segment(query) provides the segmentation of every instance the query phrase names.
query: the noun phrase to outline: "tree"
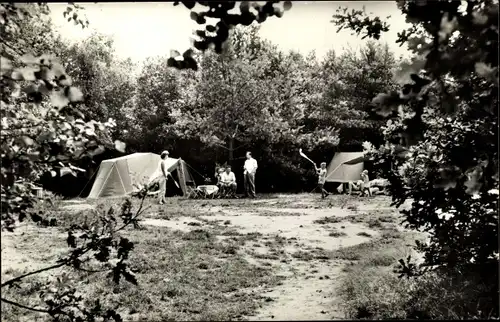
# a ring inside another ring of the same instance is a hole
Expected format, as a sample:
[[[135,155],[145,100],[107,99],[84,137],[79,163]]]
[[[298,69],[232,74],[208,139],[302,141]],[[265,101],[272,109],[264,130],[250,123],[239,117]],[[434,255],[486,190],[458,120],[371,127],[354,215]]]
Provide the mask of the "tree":
[[[378,128],[383,124],[381,120],[373,119],[371,111],[372,105],[371,100],[378,93],[391,90],[395,87],[394,76],[396,62],[393,53],[389,51],[387,44],[383,45],[373,41],[360,48],[359,52],[348,50],[337,57],[333,51],[327,54],[322,64],[320,73],[324,88],[321,105],[322,112],[321,119],[339,129],[341,149],[352,149],[359,150],[366,137],[371,137],[374,143],[381,144],[381,133]]]
[[[410,65],[406,66],[405,83],[400,90],[377,95],[373,101],[379,113],[390,118],[384,129],[386,143],[377,151],[371,151],[391,183],[394,204],[400,205],[408,198],[413,198],[412,209],[403,212],[409,228],[426,230],[430,235],[430,242],[416,245],[425,252],[425,266],[463,274],[475,271],[491,286],[491,294],[482,295],[492,300],[480,303],[479,316],[498,316],[498,151],[496,145],[498,141],[498,1],[459,1],[399,1],[398,6],[412,27],[399,33],[399,43],[406,43],[415,54]],[[381,21],[364,16],[363,12],[345,12],[336,16],[336,23],[343,27],[350,27],[359,34],[373,35],[373,28],[380,30]],[[410,275],[416,273],[403,263],[403,272]]]
[[[287,97],[280,94],[283,79],[271,75],[272,66],[271,57],[277,52],[273,46],[259,39],[256,27],[247,27],[248,29],[236,28],[221,55],[209,51],[204,53],[199,71],[200,77],[195,89],[196,100],[191,104],[181,107],[173,127],[180,133],[198,138],[206,144],[222,147],[228,151],[229,163],[234,159],[234,151],[260,140],[270,144],[290,142],[311,146],[324,142],[335,145],[335,132],[329,127],[313,127],[307,132],[302,131],[303,107],[300,103],[289,104],[291,99],[301,100],[289,89]],[[293,81],[290,77],[286,81]]]
[[[131,61],[121,61],[116,58],[114,54],[113,40],[108,36],[100,34],[94,32],[93,34],[79,43],[61,46],[60,53],[60,57],[65,63],[65,67],[75,83],[81,89],[85,99],[85,103],[84,113],[87,118],[104,121],[111,117],[119,121],[125,120],[120,108],[130,99],[133,91],[134,81],[129,70],[134,67]]]
[[[73,162],[85,156],[92,156],[100,153],[107,147],[123,151],[125,147],[123,142],[111,140],[110,131],[115,124],[111,121],[104,123],[91,120],[85,121],[79,109],[83,94],[73,83],[60,61],[52,55],[44,54],[36,56],[38,50],[50,49],[51,42],[44,44],[43,33],[38,35],[27,27],[36,21],[43,26],[50,26],[37,18],[49,13],[46,4],[0,4],[0,27],[2,34],[2,53],[0,57],[1,75],[1,158],[1,230],[13,231],[17,223],[23,221],[27,216],[40,225],[53,224],[49,214],[33,213],[33,207],[38,200],[33,194],[32,186],[42,173],[49,171],[62,162],[70,168]],[[117,284],[123,276],[128,282],[137,283],[128,265],[128,256],[134,244],[119,236],[119,232],[131,224],[137,225],[137,216],[142,212],[142,205],[135,214],[129,201],[123,205],[120,215],[121,220],[116,219],[112,210],[102,213],[98,221],[88,226],[75,224],[68,231],[68,244],[70,250],[67,256],[61,258],[53,265],[24,274],[2,282],[2,303],[16,306],[24,309],[49,314],[54,320],[85,321],[101,318],[121,321],[121,317],[114,311],[103,308],[98,301],[92,306],[83,305],[84,298],[76,293],[76,289],[67,285],[63,288],[52,288],[41,290],[42,307],[31,307],[8,299],[8,289],[13,286],[20,286],[27,277],[61,267],[70,267],[92,273],[109,272]],[[68,19],[84,25],[76,12]],[[69,6],[64,16],[75,8],[81,8],[76,6]],[[24,36],[28,41],[18,43]],[[143,199],[146,194],[141,190]]]
[[[137,80],[137,84],[131,108],[132,108],[131,132],[135,138],[131,140],[137,143],[132,145],[153,151],[171,147],[171,140],[177,138],[176,134],[168,130],[168,125],[174,122],[171,114],[188,96],[180,92],[190,87],[188,86],[189,78],[181,78],[181,72],[169,67],[167,63],[167,58],[161,57],[149,58],[144,64]]]

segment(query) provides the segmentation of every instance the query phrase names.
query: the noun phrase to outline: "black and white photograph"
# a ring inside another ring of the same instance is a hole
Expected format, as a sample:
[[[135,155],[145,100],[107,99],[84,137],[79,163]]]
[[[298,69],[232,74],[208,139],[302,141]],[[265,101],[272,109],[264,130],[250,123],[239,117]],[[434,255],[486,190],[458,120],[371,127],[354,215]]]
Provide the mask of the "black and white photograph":
[[[324,320],[499,320],[499,242],[498,76],[499,0],[400,0],[394,1],[212,1],[96,2],[0,2],[1,280],[1,322],[261,321]]]

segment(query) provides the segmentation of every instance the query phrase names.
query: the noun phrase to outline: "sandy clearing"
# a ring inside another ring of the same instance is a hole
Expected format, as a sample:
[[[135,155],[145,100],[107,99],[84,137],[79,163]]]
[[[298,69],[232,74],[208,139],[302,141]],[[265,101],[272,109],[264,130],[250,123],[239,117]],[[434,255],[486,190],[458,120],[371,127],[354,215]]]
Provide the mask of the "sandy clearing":
[[[162,219],[150,218],[146,218],[140,221],[140,224],[159,227],[167,227],[176,230],[186,231],[190,231],[193,227],[200,226],[204,225],[204,223],[194,218],[190,217],[175,217],[170,220]]]
[[[328,216],[345,217],[353,214],[348,210],[336,207],[324,209],[325,208],[314,209],[316,208],[279,208],[261,207],[258,211],[265,211],[281,213],[295,213],[303,215],[308,215],[318,217],[326,217]]]
[[[369,241],[370,237],[358,236],[362,231],[374,237],[378,235],[377,231],[370,229],[362,224],[346,222],[326,224],[319,224],[313,222],[326,216],[345,217],[356,213],[347,209],[335,207],[325,209],[305,208],[284,208],[256,207],[250,211],[231,207],[212,206],[204,209],[210,213],[199,217],[203,222],[187,217],[179,217],[173,220],[155,219],[145,219],[142,224],[167,227],[187,231],[196,228],[187,224],[189,222],[198,222],[205,226],[209,222],[228,222],[227,227],[235,228],[241,233],[251,233],[258,232],[264,235],[259,243],[250,242],[245,245],[242,250],[244,256],[249,263],[260,266],[265,265],[272,266],[278,275],[287,276],[283,283],[266,294],[267,299],[255,316],[246,317],[251,320],[303,320],[336,319],[343,318],[342,313],[337,307],[334,291],[337,277],[341,274],[342,265],[335,261],[325,260],[300,260],[293,258],[292,254],[299,252],[309,252],[315,249],[332,250],[355,245]],[[276,236],[287,238],[289,243],[285,244],[278,259],[268,258],[262,260],[262,256],[271,253],[271,248],[262,245],[262,241]],[[347,235],[337,238],[328,235],[333,230],[342,231]],[[268,215],[274,212],[275,216]]]
[[[288,215],[268,217],[251,213],[242,215],[240,211],[236,213],[229,209],[222,209],[218,214],[209,216],[200,216],[200,218],[208,220],[230,221],[230,226],[235,226],[241,233],[249,233],[258,232],[265,235],[277,235],[287,238],[296,238],[307,243],[307,246],[315,247],[319,247],[330,250],[353,245],[368,241],[369,238],[356,235],[361,232],[365,232],[373,236],[377,236],[377,232],[362,225],[345,222],[345,223],[322,225],[314,223],[315,220],[325,217],[326,212],[322,211],[314,212],[315,209],[307,209],[309,214],[304,215],[303,209],[295,209],[300,216]],[[328,216],[340,214],[340,218],[353,214],[345,210],[331,208],[328,212]],[[334,238],[328,235],[333,228],[340,229],[348,235],[341,238]],[[286,212],[294,212],[293,209],[286,209]],[[264,211],[268,211],[267,208],[260,208]]]
[[[316,224],[315,220],[328,216],[346,217],[354,212],[336,207],[325,209],[303,208],[279,208],[260,207],[251,212],[242,213],[239,209],[235,210],[230,208],[214,207],[210,210],[216,214],[209,216],[200,216],[204,219],[223,221],[229,220],[231,226],[235,226],[238,230],[244,233],[259,232],[266,236],[276,236],[295,239],[295,243],[289,244],[283,247],[285,257],[289,259],[292,254],[298,251],[306,252],[315,248],[331,250],[354,245],[369,241],[369,237],[360,236],[356,234],[364,232],[376,237],[379,233],[361,224],[346,222],[331,224]],[[336,279],[341,273],[342,265],[334,261],[320,260],[303,261],[294,259],[285,261],[273,259],[265,261],[274,267],[278,275],[288,276],[281,285],[266,294],[269,298],[255,316],[248,316],[248,320],[305,320],[340,319],[344,317],[338,307],[334,292]],[[247,245],[247,260],[254,264],[262,264],[264,261],[256,260],[251,256],[266,254],[270,250],[263,246]],[[329,232],[335,229],[342,231],[348,235],[338,238],[329,236]],[[283,213],[283,216],[264,216],[265,212]]]
[[[379,232],[358,223],[345,222],[325,224],[318,224],[313,221],[326,217],[334,216],[341,218],[375,210],[386,210],[385,202],[376,203],[372,208],[366,207],[360,211],[357,200],[351,204],[356,211],[336,207],[324,208],[308,207],[307,201],[315,202],[313,198],[308,198],[312,200],[302,200],[299,208],[271,208],[272,203],[283,204],[283,199],[256,200],[252,202],[266,205],[243,210],[236,205],[200,207],[208,213],[199,217],[203,222],[198,221],[193,218],[181,217],[172,220],[158,219],[144,219],[143,224],[167,227],[187,231],[196,228],[187,224],[189,222],[197,222],[207,226],[210,222],[227,223],[227,227],[234,228],[241,233],[251,233],[258,232],[264,235],[259,243],[249,241],[242,250],[244,256],[250,264],[272,266],[278,275],[287,276],[283,283],[266,294],[267,299],[255,316],[246,317],[251,320],[301,320],[340,319],[344,317],[337,307],[334,291],[337,277],[341,274],[342,265],[335,261],[314,259],[310,260],[295,259],[292,255],[298,252],[308,253],[315,249],[332,250],[355,245],[369,241],[370,237],[357,235],[363,232],[375,237]],[[288,238],[288,243],[283,246],[277,260],[276,255],[263,259],[264,255],[271,254],[271,249],[261,244],[264,240],[276,237]],[[336,237],[328,236],[332,230],[345,232],[346,236]]]
[[[49,259],[53,259],[67,251],[66,247],[48,247],[42,252],[28,251],[27,253],[26,249],[34,249],[34,247],[24,247],[23,245],[35,242],[34,238],[34,234],[40,238],[49,235],[57,235],[61,240],[61,245],[64,246],[66,235],[61,233],[55,228],[48,227],[41,229],[36,226],[28,224],[21,224],[14,232],[4,233],[1,234],[1,274],[2,281],[12,278],[11,273],[16,271],[23,272],[27,272],[45,267],[53,261]]]
[[[286,279],[286,282],[265,295],[272,299],[255,315],[247,318],[252,321],[265,320],[316,320],[339,319],[344,318],[336,306],[333,285],[338,277],[341,273],[342,265],[330,262],[324,263],[318,263],[313,269],[305,270],[307,267],[297,262],[293,262],[289,265],[301,269],[292,276]]]

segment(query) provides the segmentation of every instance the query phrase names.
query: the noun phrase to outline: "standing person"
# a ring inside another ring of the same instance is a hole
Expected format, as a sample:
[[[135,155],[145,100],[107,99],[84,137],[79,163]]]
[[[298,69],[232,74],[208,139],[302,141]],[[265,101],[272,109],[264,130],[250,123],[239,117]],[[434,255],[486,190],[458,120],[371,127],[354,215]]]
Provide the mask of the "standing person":
[[[166,203],[166,190],[168,175],[169,175],[167,161],[169,157],[169,152],[167,151],[163,151],[160,156],[161,157],[160,166],[161,171],[161,175],[159,183],[160,188],[159,197],[159,204],[164,204],[165,201]]]
[[[324,185],[326,180],[327,171],[325,162],[323,162],[320,164],[320,168],[316,167],[316,165],[315,164],[315,169],[318,176],[318,187],[321,191],[322,197],[323,199],[330,194],[324,189]]]
[[[226,171],[222,173],[221,180],[223,190],[223,194],[228,195],[232,197],[235,195],[237,186],[235,175],[231,170],[231,166],[226,166]]]
[[[256,197],[255,192],[255,177],[256,171],[258,167],[257,161],[252,157],[251,152],[247,152],[246,155],[247,160],[245,161],[244,166],[244,179],[245,197],[250,197],[254,198]]]

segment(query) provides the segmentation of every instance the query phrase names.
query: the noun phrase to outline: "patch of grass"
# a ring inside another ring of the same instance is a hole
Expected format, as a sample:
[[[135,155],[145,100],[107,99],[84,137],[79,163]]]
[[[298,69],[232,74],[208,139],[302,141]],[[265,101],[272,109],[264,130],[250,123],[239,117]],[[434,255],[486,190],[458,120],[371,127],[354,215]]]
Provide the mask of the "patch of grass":
[[[358,212],[359,208],[357,205],[351,205],[347,206],[347,209],[352,211],[354,212]]]
[[[371,237],[373,236],[368,233],[364,232],[360,232],[356,234],[359,236],[364,237]]]
[[[322,224],[339,223],[343,221],[343,219],[338,217],[332,216],[328,216],[330,217],[324,217],[313,221],[313,223]]]
[[[367,223],[369,228],[374,229],[379,229],[383,227],[383,225],[380,219],[381,218],[370,218]]]
[[[331,231],[329,234],[330,237],[335,237],[337,238],[347,236],[347,234],[345,232],[341,231],[339,231],[335,229],[336,230]]]
[[[227,229],[227,228],[218,234],[221,236],[242,236],[243,234],[236,229],[235,228],[231,228]]]
[[[43,276],[31,276],[26,278],[23,282],[19,284],[19,287],[2,288],[2,297],[28,306],[33,303],[41,305],[38,292],[44,284]],[[15,321],[35,321],[35,316],[40,317],[46,317],[46,315],[33,312],[1,302],[1,320],[6,322]],[[21,274],[16,274],[12,277],[19,275]]]
[[[337,293],[342,303],[342,308],[348,319],[458,319],[487,318],[498,313],[498,266],[491,268],[490,272],[485,274],[485,270],[478,270],[474,273],[466,275],[456,272],[442,271],[430,272],[420,277],[408,278],[398,278],[398,274],[393,272],[398,260],[412,254],[413,259],[419,257],[411,247],[415,239],[420,239],[422,235],[415,233],[401,232],[393,227],[386,227],[382,232],[381,236],[366,243],[337,250],[331,254],[332,257],[349,261],[345,266],[337,289]]]
[[[349,261],[357,261],[365,259],[371,261],[373,257],[380,256],[385,256],[384,253],[396,253],[395,257],[400,258],[404,258],[407,251],[402,249],[411,249],[405,245],[408,243],[413,243],[417,235],[412,233],[403,234],[397,231],[385,231],[382,235],[367,242],[358,244],[353,246],[345,247],[336,250],[330,253],[330,257],[332,258]],[[358,234],[367,234],[362,232]],[[362,262],[358,265],[364,265]]]
[[[237,244],[233,243],[222,243],[217,245],[219,246],[215,248],[222,252],[222,254],[229,255],[236,255],[238,251],[239,247]],[[225,257],[227,256],[222,256]]]
[[[287,239],[286,237],[278,236],[280,235],[275,235],[274,238],[274,242],[276,246],[281,247],[287,244]]]
[[[297,251],[293,253],[290,255],[294,258],[304,261],[310,261],[314,259],[315,259],[315,257],[313,253],[311,252]]]
[[[344,247],[336,250],[331,253],[331,257],[335,259],[345,260],[352,261],[360,260],[363,256],[375,250],[377,246],[372,242],[365,242],[367,243],[362,243],[354,246]]]
[[[212,241],[216,238],[208,231],[203,229],[196,229],[190,231],[186,233],[179,231],[178,230],[176,234],[181,236],[182,239],[187,240],[192,240],[205,241],[210,242],[208,241]]]
[[[100,298],[105,306],[118,306],[120,312],[126,320],[164,321],[169,320],[227,320],[236,319],[254,312],[258,305],[258,292],[254,294],[250,290],[262,285],[271,287],[279,282],[279,278],[273,275],[270,268],[251,265],[238,253],[239,245],[235,242],[218,242],[213,233],[203,229],[195,229],[189,232],[175,231],[159,227],[148,227],[148,230],[126,230],[122,234],[136,243],[130,259],[131,264],[140,285],[136,286],[123,282],[116,288],[111,281],[100,274],[93,275],[76,273],[75,280],[80,286],[80,291],[90,299]],[[36,320],[35,314],[2,303],[2,322],[18,321],[22,315],[27,322]],[[37,294],[37,284],[32,282],[33,288],[22,288],[32,294],[31,298],[14,289],[8,291],[7,298],[34,306],[39,305]],[[258,233],[240,236],[238,238],[256,238]],[[62,238],[56,236],[52,234],[52,238]],[[38,247],[37,251],[44,250]]]
[[[398,219],[394,216],[388,215],[385,215],[378,217],[378,219],[380,222],[387,223],[395,223],[397,220]]]
[[[272,253],[267,253],[263,254],[259,253],[254,253],[251,255],[255,258],[259,259],[276,260],[280,260],[280,256],[277,255]]]
[[[356,319],[387,319],[396,318],[403,319],[407,317],[404,310],[404,305],[409,299],[407,295],[400,290],[409,287],[409,282],[405,279],[399,279],[397,275],[391,272],[382,271],[377,267],[351,266],[346,269],[344,274],[340,281],[340,285],[337,289],[337,294],[341,298],[342,302],[341,306],[347,318]]]
[[[291,254],[292,257],[303,261],[320,260],[326,260],[330,259],[329,253],[322,248],[318,247],[311,249],[308,251],[304,251],[300,250],[295,252]]]
[[[356,224],[365,222],[368,217],[368,215],[366,214],[359,214],[355,215],[351,215],[344,217],[344,221],[345,221]]]
[[[263,236],[262,233],[258,232],[251,232],[241,236],[241,238],[247,241],[258,241]]]
[[[383,228],[382,233],[381,238],[385,240],[396,239],[400,239],[403,235],[399,230],[393,227],[384,227],[384,230]]]
[[[452,319],[456,320],[469,319],[487,319],[498,314],[498,269],[490,274],[478,274],[477,270],[474,274],[465,275],[461,272],[429,272],[422,276],[408,279],[399,277],[389,269],[383,269],[372,267],[351,266],[341,280],[337,291],[343,303],[342,307],[349,319],[371,319],[375,320],[390,319]]]

